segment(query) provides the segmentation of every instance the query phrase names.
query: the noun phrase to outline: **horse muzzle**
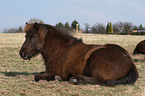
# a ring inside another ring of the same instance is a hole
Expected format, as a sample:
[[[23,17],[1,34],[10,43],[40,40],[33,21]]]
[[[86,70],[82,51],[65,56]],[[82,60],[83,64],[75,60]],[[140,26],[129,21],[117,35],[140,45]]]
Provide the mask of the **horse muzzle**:
[[[21,51],[20,54],[20,55],[24,60],[28,60],[30,57],[28,56],[30,55],[25,52]]]

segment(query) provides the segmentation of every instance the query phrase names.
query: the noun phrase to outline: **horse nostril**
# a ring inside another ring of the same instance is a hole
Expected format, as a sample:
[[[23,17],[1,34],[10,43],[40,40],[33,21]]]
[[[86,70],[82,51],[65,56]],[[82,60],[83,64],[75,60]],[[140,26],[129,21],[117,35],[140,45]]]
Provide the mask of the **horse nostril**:
[[[20,55],[23,59],[25,53],[22,51],[20,51]]]
[[[23,53],[22,51],[21,56],[24,57],[25,55],[24,51]]]
[[[28,54],[26,54],[26,53],[22,51],[21,53],[20,51],[20,55],[23,59],[27,60],[28,58]]]

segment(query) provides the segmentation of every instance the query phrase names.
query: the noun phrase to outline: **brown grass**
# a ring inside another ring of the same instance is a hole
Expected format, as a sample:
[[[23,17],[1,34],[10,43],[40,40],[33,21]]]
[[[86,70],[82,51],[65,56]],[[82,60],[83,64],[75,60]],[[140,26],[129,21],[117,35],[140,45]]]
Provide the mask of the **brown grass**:
[[[34,82],[34,74],[38,73],[39,72],[44,71],[44,68],[43,61],[40,55],[30,61],[25,61],[20,58],[19,54],[19,50],[25,38],[24,37],[24,33],[20,34],[0,34],[0,96],[144,96],[145,94],[145,70],[144,72],[145,66],[145,59],[143,55],[138,55],[136,56],[132,55],[133,50],[137,43],[141,41],[142,40],[144,40],[145,36],[117,35],[105,35],[81,34],[78,36],[82,37],[84,43],[93,44],[99,44],[114,43],[119,45],[125,48],[131,55],[134,60],[135,63],[139,72],[140,76],[137,82],[133,85],[122,85],[115,87],[109,87],[97,85],[89,85],[91,84],[83,85],[72,85],[67,82],[63,82],[53,81],[48,82],[46,81]]]

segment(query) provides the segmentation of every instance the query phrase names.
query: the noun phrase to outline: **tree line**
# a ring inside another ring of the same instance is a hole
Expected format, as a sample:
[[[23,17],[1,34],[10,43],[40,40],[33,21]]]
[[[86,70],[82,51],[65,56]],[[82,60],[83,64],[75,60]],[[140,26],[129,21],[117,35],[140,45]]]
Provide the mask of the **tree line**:
[[[89,24],[85,24],[85,30],[82,32],[87,33],[93,33],[95,34],[100,33],[104,33],[102,34],[107,33],[126,33],[132,30],[145,30],[145,27],[141,26],[143,25],[141,24],[138,26],[134,25],[130,22],[117,22],[113,24],[112,24],[111,20],[110,22],[108,22],[106,26],[104,24],[98,23],[94,25],[91,27],[90,28]]]
[[[23,30],[22,26],[17,27],[19,28],[11,28],[7,29],[5,28],[2,33],[22,33],[23,31]]]
[[[11,28],[7,29],[5,28],[2,33],[20,33],[24,32],[24,28],[21,26],[17,27],[19,28]],[[41,20],[36,18],[32,18],[26,23],[33,23],[37,22],[38,23],[43,23],[41,24],[45,23]]]
[[[108,24],[106,25],[105,25],[101,23],[93,24],[95,25],[91,26],[87,23],[83,24],[85,25],[85,28],[83,29],[80,28],[80,25],[78,21],[76,20],[72,21],[72,22],[70,25],[68,22],[64,23],[60,22],[55,25],[55,27],[63,29],[69,31],[73,31],[77,28],[76,27],[78,23],[78,28],[80,31],[81,29],[83,33],[101,34],[112,33],[126,33],[130,31],[131,30],[145,30],[145,27],[141,26],[143,25],[141,24],[138,26],[134,25],[130,22],[117,22],[113,24],[112,23],[111,21],[106,23]],[[19,33],[23,32],[23,29],[21,25],[20,27],[16,28],[5,29],[4,28],[3,33]],[[27,22],[29,23],[33,23],[37,22],[38,23],[43,23],[41,24],[45,23],[41,20],[36,18],[32,18]]]
[[[71,31],[75,29],[76,29],[76,24],[78,24],[78,29],[80,29],[79,26],[80,26],[78,22],[79,21],[74,20],[71,24],[70,26],[68,22],[67,21],[64,25],[62,22],[57,23],[55,26],[55,27],[69,31]],[[19,28],[14,28],[4,29],[2,33],[21,33],[25,31],[23,29],[25,28],[22,28],[22,26],[17,27]],[[41,20],[36,18],[31,18],[27,23],[29,24],[37,22],[38,23],[44,24],[45,23]]]

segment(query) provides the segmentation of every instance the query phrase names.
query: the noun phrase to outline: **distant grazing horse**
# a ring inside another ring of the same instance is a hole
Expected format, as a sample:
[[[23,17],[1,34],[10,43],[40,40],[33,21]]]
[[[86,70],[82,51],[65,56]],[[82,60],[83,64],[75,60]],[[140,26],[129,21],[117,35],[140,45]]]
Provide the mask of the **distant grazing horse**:
[[[59,79],[63,80],[68,81],[73,84],[85,84],[87,83],[92,84],[96,84],[113,86],[123,84],[134,84],[136,81],[138,77],[138,73],[133,61],[131,57],[127,51],[121,47],[117,45],[113,44],[99,45],[91,45],[85,44],[80,40],[79,40],[72,36],[50,25],[44,24],[32,23],[34,24],[26,24],[25,30],[26,34],[26,39],[20,50],[20,55],[23,59],[27,60],[34,56],[35,56],[39,53],[41,53],[45,61],[45,65],[46,67],[45,71],[35,75],[35,81],[44,80],[50,81],[51,80]]]
[[[145,54],[145,40],[144,40],[140,42],[136,45],[136,46],[133,52],[134,55],[139,54]]]

